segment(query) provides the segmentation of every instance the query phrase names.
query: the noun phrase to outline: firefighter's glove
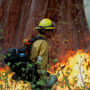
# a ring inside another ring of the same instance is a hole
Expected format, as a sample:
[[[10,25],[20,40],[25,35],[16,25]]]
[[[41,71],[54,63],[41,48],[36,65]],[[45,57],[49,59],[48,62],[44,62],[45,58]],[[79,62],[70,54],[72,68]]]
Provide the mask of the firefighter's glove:
[[[55,75],[51,75],[46,85],[46,89],[51,88],[52,88],[55,83],[57,82],[57,77]]]

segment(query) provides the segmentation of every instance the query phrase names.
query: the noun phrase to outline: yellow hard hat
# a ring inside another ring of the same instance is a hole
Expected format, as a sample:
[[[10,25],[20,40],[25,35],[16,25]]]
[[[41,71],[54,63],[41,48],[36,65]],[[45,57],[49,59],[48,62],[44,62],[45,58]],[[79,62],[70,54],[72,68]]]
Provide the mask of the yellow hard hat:
[[[46,29],[44,30],[51,29],[55,29],[55,23],[50,20],[51,19],[45,18],[47,19],[42,19],[39,24],[36,28],[36,30],[41,30]]]

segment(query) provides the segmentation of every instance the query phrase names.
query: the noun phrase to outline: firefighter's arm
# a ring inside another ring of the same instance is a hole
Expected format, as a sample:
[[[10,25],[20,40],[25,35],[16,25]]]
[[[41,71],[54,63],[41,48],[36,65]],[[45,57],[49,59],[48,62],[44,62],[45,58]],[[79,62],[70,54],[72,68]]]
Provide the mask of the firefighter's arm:
[[[38,61],[39,59],[42,63],[43,64],[39,65],[39,73],[41,80],[45,80],[46,81],[47,80],[45,87],[47,89],[54,87],[53,86],[57,81],[57,77],[54,75],[50,75],[48,79],[47,76],[47,70],[48,58],[48,52],[49,54],[48,49],[49,47],[47,42],[43,42],[41,46],[41,50],[40,51]],[[45,70],[46,72],[46,74],[41,72],[43,70]],[[46,78],[45,79],[45,77],[46,77]]]
[[[47,71],[48,58],[48,50],[49,46],[47,42],[48,41],[43,40],[40,46],[40,48],[39,55],[37,61],[38,59],[41,63],[41,65],[38,65],[39,71],[40,75],[42,70],[46,70]]]
[[[38,54],[38,44],[34,44],[32,47],[30,54],[30,59],[34,62],[36,62]]]

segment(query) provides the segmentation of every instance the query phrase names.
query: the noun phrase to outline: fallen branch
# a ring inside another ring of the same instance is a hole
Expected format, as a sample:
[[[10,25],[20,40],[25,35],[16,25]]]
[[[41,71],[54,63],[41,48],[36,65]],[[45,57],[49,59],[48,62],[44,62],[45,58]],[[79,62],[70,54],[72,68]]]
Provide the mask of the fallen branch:
[[[83,78],[82,74],[81,70],[82,72],[81,67],[81,66],[83,62],[84,61],[87,59],[83,59],[80,64],[80,67],[79,67],[81,79],[86,90],[88,90],[88,89],[85,83]]]
[[[58,72],[57,71],[57,76],[60,75],[59,71],[60,71],[61,71],[63,76],[65,79],[65,81],[69,89],[70,90],[71,90],[69,83],[66,81],[68,81],[63,72],[62,69],[65,68],[65,65],[61,67],[60,68]]]

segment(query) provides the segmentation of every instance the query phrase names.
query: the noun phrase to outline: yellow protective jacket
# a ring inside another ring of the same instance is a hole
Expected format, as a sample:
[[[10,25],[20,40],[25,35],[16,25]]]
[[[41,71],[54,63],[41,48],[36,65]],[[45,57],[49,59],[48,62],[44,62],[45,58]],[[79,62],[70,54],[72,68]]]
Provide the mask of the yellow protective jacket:
[[[40,76],[43,76],[45,75],[42,75],[41,70],[46,70],[47,72],[47,65],[49,60],[48,59],[49,55],[48,57],[49,53],[48,55],[49,51],[48,53],[49,46],[47,41],[45,40],[38,40],[33,43],[30,55],[30,59],[34,62],[37,62],[35,61],[39,60],[43,63],[41,64],[39,64],[38,67],[38,72]],[[41,36],[45,38],[46,37],[42,35],[38,35]]]

